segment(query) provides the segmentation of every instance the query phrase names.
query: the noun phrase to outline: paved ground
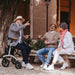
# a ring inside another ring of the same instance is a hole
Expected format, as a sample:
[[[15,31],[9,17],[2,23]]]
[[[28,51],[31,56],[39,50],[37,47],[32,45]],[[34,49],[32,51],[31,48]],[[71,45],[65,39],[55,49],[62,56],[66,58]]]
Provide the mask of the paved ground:
[[[51,71],[46,71],[39,67],[41,65],[39,64],[31,64],[34,66],[34,70],[28,70],[25,68],[20,69],[16,69],[14,65],[11,63],[10,63],[9,67],[5,68],[6,67],[2,67],[1,62],[1,58],[0,61],[0,75],[75,75],[75,68],[71,68],[64,70],[60,70],[60,69],[57,65],[55,69],[57,70]]]

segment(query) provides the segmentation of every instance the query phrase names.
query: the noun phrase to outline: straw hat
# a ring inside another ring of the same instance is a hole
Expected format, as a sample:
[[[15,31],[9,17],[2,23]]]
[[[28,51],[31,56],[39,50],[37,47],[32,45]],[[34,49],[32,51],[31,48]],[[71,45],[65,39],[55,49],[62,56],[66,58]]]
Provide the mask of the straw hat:
[[[23,23],[25,20],[22,16],[17,16],[15,20],[14,18],[14,22],[15,22],[20,19],[21,19]]]

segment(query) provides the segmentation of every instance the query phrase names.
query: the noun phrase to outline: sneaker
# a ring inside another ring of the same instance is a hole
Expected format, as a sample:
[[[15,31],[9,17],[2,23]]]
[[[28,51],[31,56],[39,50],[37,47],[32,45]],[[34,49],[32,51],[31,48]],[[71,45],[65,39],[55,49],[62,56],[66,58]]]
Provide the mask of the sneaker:
[[[63,69],[64,69],[68,67],[69,66],[68,63],[64,63],[62,67],[60,68]]]
[[[49,65],[49,67],[45,70],[50,71],[54,70],[54,65]]]
[[[30,69],[30,70],[34,68],[30,63],[27,63],[26,65],[26,69]]]
[[[21,63],[22,67],[26,67],[26,66],[25,62],[22,61]]]
[[[47,69],[47,65],[45,64],[44,63],[43,69]]]
[[[44,66],[44,64],[40,65],[41,68],[45,67]]]

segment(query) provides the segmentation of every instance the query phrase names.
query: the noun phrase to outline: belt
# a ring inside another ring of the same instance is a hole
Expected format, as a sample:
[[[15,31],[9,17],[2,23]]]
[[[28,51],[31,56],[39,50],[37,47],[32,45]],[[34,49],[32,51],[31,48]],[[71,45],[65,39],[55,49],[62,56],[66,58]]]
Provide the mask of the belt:
[[[17,38],[12,38],[8,37],[8,40],[11,40],[11,44],[12,42],[17,40]]]

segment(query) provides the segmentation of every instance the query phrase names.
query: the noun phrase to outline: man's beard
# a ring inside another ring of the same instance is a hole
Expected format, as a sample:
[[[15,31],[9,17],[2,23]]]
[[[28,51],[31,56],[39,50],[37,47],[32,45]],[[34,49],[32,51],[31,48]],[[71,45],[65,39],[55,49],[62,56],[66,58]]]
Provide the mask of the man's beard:
[[[54,31],[53,28],[50,28],[50,31]]]

